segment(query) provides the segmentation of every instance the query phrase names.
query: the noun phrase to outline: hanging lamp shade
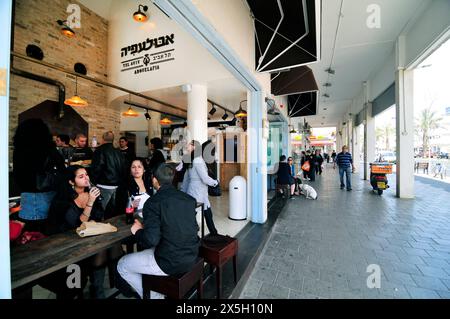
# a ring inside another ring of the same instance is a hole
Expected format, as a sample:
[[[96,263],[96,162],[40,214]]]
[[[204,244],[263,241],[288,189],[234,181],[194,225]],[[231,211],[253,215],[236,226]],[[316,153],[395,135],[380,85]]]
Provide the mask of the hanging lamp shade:
[[[234,114],[236,118],[240,118],[247,117],[247,112],[240,107],[237,112],[234,113],[236,114]]]
[[[76,82],[75,95],[70,98],[65,100],[64,103],[64,104],[75,107],[83,107],[88,106],[88,102],[80,97],[77,92],[77,76],[76,78]]]
[[[164,118],[160,120],[160,124],[163,125],[169,125],[173,123],[168,117],[164,117]]]
[[[130,107],[132,106],[130,106],[127,111],[122,113],[123,116],[126,117],[138,117],[139,115],[139,113],[135,111]]]
[[[75,95],[70,98],[65,100],[64,103],[64,104],[75,107],[83,107],[88,106],[88,105],[87,101],[83,100],[82,98],[77,95]]]
[[[235,118],[240,118],[247,117],[247,111],[245,111],[242,107],[242,103],[247,101],[248,100],[244,100],[240,102],[240,104],[239,108],[234,114]]]

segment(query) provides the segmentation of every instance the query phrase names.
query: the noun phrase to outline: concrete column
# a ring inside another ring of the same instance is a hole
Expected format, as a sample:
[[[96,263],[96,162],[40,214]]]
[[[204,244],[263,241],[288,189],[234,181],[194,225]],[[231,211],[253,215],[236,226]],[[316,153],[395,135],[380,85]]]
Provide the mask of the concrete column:
[[[413,71],[404,69],[404,51],[405,53],[404,37],[400,36],[396,45],[396,51],[397,65],[398,69],[396,73],[396,129],[397,151],[396,158],[397,162],[396,185],[396,196],[402,198],[414,198],[414,125],[413,84]]]
[[[4,1],[0,1],[0,28],[3,32],[0,32],[0,43],[3,43],[0,47],[0,148],[0,179],[3,185],[8,185],[9,172],[8,169],[9,158],[8,154],[9,116],[9,97],[10,51],[10,45],[12,5],[12,1],[8,0]],[[9,219],[8,192],[4,190],[6,186],[0,194],[0,206],[2,213],[0,217],[0,299],[11,299],[11,280],[10,257],[9,226]]]
[[[364,143],[365,141],[364,150],[364,179],[366,180],[370,179],[370,163],[374,161],[376,156],[375,151],[376,145],[375,122],[374,118],[372,116],[372,103],[366,103],[365,112]]]
[[[354,164],[356,172],[359,172],[360,168],[360,151],[359,140],[358,127],[353,127],[352,140],[352,152]]]
[[[208,138],[207,116],[208,114],[207,89],[206,85],[201,84],[183,85],[183,90],[187,93],[188,97],[187,120],[188,128],[190,132],[191,138],[198,141],[203,144]]]
[[[247,192],[248,197],[247,208],[248,214],[252,214],[249,217],[253,223],[265,223],[267,219],[267,145],[268,133],[264,128],[269,126],[265,109],[263,106],[265,102],[263,92],[257,91],[247,93],[249,103],[248,104],[247,152],[248,169]]]

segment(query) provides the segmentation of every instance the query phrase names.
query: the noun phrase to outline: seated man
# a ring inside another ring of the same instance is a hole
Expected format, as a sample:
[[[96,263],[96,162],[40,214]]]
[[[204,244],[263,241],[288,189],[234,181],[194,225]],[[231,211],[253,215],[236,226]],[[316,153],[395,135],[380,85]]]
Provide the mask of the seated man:
[[[172,185],[174,170],[168,164],[161,164],[154,173],[152,183],[157,192],[154,196],[147,200],[143,208],[143,226],[137,219],[131,228],[131,232],[135,235],[137,243],[145,249],[140,252],[129,254],[120,259],[117,268],[119,274],[137,293],[141,298],[143,297],[142,274],[163,276],[170,275],[178,275],[191,270],[195,263],[199,252],[198,225],[196,219],[196,201],[193,197],[175,189]],[[161,299],[164,295],[151,291],[151,299]]]
[[[281,156],[280,157],[280,161],[278,165],[277,176],[277,184],[280,185],[289,185],[290,187],[290,198],[293,198],[295,190],[295,182],[292,176],[291,172],[291,168],[287,162],[285,157],[287,156],[283,155]]]

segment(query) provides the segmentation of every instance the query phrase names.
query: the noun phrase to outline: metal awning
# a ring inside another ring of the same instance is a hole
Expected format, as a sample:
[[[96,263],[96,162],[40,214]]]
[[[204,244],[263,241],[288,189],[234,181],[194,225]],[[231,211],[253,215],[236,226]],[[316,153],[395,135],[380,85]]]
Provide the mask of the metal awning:
[[[256,54],[255,59],[256,71],[261,72],[273,72],[284,69],[296,67],[315,62],[320,61],[320,50],[321,0],[246,0],[249,6],[254,20]]]
[[[276,96],[285,95],[295,94],[299,94],[305,92],[318,91],[318,87],[312,70],[306,66],[302,66],[290,70],[286,72],[273,73],[271,76],[271,93]]]
[[[305,92],[305,93],[289,95],[288,98],[288,117],[300,117],[307,116],[316,115],[317,111],[318,95],[318,91],[312,91],[310,92]]]

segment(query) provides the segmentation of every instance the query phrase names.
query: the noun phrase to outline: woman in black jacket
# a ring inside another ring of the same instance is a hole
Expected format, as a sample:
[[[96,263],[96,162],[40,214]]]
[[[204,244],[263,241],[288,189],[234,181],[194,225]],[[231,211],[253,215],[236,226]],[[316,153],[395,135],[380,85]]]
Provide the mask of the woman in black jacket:
[[[21,221],[25,222],[25,230],[42,232],[45,227],[45,221],[47,218],[50,205],[55,194],[58,182],[57,178],[65,170],[64,160],[57,150],[48,127],[41,119],[28,119],[19,124],[14,137],[13,166],[13,175],[21,193],[21,209],[19,213],[19,217]]]
[[[151,180],[151,174],[146,172],[143,160],[139,159],[136,159],[131,162],[130,171],[130,176],[128,186],[128,196],[133,198],[133,206],[138,210],[142,210],[145,202],[153,195],[153,188]]]
[[[98,198],[100,194],[100,190],[95,187],[91,187],[90,179],[85,168],[81,166],[75,165],[67,168],[65,176],[65,180],[62,184],[58,193],[51,204],[48,221],[48,227],[47,234],[50,235],[74,229],[80,226],[83,222],[94,221],[101,222],[104,218],[104,211]],[[91,297],[98,299],[105,298],[103,286],[106,263],[116,260],[124,254],[120,245],[99,253],[82,263],[87,266],[91,284]],[[62,284],[59,282],[54,285]]]

